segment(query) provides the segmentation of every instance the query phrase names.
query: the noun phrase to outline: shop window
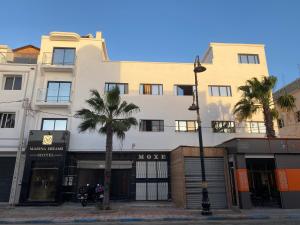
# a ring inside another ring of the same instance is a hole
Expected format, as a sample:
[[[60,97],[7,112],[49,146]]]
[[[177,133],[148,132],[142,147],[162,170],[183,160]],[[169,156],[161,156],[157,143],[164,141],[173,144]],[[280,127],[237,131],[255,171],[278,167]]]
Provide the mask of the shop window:
[[[128,94],[128,83],[105,83],[105,92],[107,92],[115,88],[116,87],[118,87],[120,92],[120,94]]]
[[[53,53],[52,64],[55,65],[74,65],[75,57],[75,48],[55,48],[53,49]]]
[[[140,131],[157,132],[163,132],[164,130],[164,121],[162,120],[141,120],[140,123]]]
[[[67,128],[67,119],[43,119],[42,122],[42,126],[41,130],[66,130]]]
[[[179,96],[193,96],[195,88],[195,86],[193,85],[175,85],[176,91],[176,95]]]
[[[21,90],[22,84],[22,76],[20,75],[5,75],[4,78],[4,90]]]
[[[234,121],[212,121],[212,128],[214,133],[235,133],[235,125]]]
[[[163,88],[162,84],[140,84],[140,94],[145,95],[163,95]]]
[[[175,131],[182,132],[196,132],[198,128],[198,126],[197,121],[193,120],[176,120],[175,123]]]
[[[223,86],[213,85],[209,85],[208,87],[210,96],[215,96],[228,97],[232,96],[231,87],[232,86]]]
[[[259,58],[258,54],[238,54],[239,62],[241,64],[259,64],[260,62],[259,63]]]
[[[15,113],[7,112],[0,112],[0,128],[14,128],[15,126]]]

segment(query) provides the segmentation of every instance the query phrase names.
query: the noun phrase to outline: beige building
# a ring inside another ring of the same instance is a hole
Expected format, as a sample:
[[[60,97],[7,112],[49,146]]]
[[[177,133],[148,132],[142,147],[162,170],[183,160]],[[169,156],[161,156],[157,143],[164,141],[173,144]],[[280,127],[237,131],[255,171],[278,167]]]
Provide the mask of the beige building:
[[[288,112],[278,107],[277,108],[279,112],[279,118],[277,122],[277,123],[279,130],[279,135],[280,137],[293,138],[299,138],[300,136],[300,79],[298,79],[283,87],[274,93],[273,94],[274,99],[278,98],[280,96],[285,93],[291,94],[291,95],[295,97],[296,101],[295,103],[296,105],[295,109],[292,111]]]

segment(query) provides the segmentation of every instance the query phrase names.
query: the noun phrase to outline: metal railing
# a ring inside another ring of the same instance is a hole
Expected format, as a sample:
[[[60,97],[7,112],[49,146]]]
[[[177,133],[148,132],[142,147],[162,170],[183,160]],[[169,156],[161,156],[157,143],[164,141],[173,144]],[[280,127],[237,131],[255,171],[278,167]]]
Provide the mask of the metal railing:
[[[0,63],[8,63],[25,64],[35,64],[37,63],[37,59],[38,55],[34,54],[24,53],[4,52],[0,52]]]
[[[48,104],[55,103],[70,103],[71,101],[71,93],[69,93],[69,95],[64,94],[60,94],[58,89],[38,89],[37,92],[37,96],[36,101],[40,103],[50,103]]]
[[[54,52],[45,52],[43,53],[42,64],[51,65],[67,66],[71,66],[75,65],[76,56],[75,54],[72,56],[59,56],[52,53]]]

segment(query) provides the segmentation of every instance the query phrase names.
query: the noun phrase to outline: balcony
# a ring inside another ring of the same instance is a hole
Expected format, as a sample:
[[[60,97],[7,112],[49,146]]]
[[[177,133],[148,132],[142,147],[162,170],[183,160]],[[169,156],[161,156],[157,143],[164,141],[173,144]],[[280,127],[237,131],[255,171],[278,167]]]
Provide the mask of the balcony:
[[[37,55],[35,54],[16,53],[12,52],[0,52],[0,64],[36,64],[37,62]]]
[[[76,56],[75,54],[67,55],[62,55],[56,54],[52,52],[44,52],[42,58],[42,67],[41,65],[42,71],[49,72],[70,72],[74,74],[76,58]]]
[[[61,108],[66,107],[66,108],[70,106],[71,105],[71,101],[70,92],[66,93],[64,93],[60,90],[55,89],[51,89],[47,88],[48,89],[39,89],[37,90],[36,105],[40,107],[57,107]]]

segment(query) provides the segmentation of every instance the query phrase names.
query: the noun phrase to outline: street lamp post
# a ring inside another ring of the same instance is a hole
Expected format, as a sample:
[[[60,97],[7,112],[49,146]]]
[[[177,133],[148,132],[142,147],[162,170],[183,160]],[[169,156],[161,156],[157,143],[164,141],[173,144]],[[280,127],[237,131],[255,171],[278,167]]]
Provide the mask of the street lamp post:
[[[204,150],[202,137],[202,133],[200,115],[199,109],[198,92],[198,82],[197,73],[199,73],[203,72],[207,69],[201,65],[200,61],[199,56],[196,56],[194,63],[195,84],[195,99],[196,105],[193,101],[193,103],[189,108],[189,110],[195,110],[197,114],[198,132],[199,143],[200,155],[201,166],[202,184],[202,215],[211,215],[212,213],[210,210],[210,202],[209,200],[207,186],[205,169],[204,156]]]

